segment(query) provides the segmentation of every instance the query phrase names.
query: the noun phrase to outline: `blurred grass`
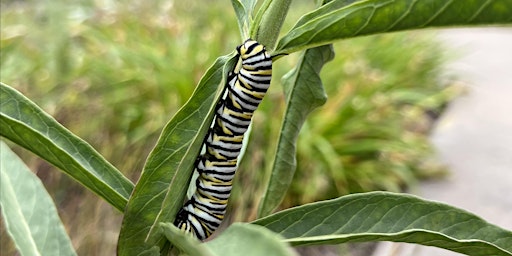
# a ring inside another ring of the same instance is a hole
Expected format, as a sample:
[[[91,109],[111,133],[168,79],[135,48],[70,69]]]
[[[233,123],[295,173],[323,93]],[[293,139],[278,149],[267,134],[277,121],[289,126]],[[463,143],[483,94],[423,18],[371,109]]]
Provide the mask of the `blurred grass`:
[[[432,34],[411,32],[391,35],[360,38],[336,44],[336,51],[340,56],[327,66],[322,75],[330,100],[308,120],[298,146],[299,155],[298,164],[300,170],[312,170],[298,173],[291,192],[301,199],[294,202],[295,195],[290,195],[288,202],[294,204],[335,197],[341,194],[378,190],[400,191],[415,184],[416,178],[442,173],[444,168],[430,158],[433,153],[427,137],[432,125],[433,118],[441,112],[447,102],[460,92],[460,88],[447,86],[441,82],[438,76],[444,60],[440,49],[432,39]]]
[[[188,98],[205,70],[217,56],[231,52],[240,41],[235,16],[228,1],[214,1],[206,5],[199,1],[130,1],[121,3],[105,1],[88,1],[66,2],[60,0],[51,2],[21,1],[6,1],[1,3],[1,80],[24,93],[72,131],[89,142],[128,177],[136,182],[147,155],[153,146],[162,127]],[[416,179],[439,174],[445,169],[432,159],[432,150],[427,139],[433,116],[440,114],[444,105],[460,91],[441,77],[439,71],[445,61],[444,53],[431,32],[408,32],[396,34],[367,37],[343,41],[335,45],[337,56],[322,72],[329,99],[327,104],[313,114],[304,127],[298,143],[298,168],[294,182],[282,206],[286,207],[349,193],[381,189],[396,191],[414,185]],[[79,255],[114,255],[122,215],[48,164],[21,150],[22,156],[42,180],[57,204],[64,223]],[[296,63],[296,53],[276,62],[272,87],[255,116],[253,130],[245,156],[236,179],[230,207],[232,220],[250,220],[255,218],[256,210],[267,176],[279,129],[284,100],[279,83],[280,77]],[[302,13],[312,7],[312,3],[295,3],[284,30]],[[1,237],[2,254],[11,255],[13,251],[4,230]]]

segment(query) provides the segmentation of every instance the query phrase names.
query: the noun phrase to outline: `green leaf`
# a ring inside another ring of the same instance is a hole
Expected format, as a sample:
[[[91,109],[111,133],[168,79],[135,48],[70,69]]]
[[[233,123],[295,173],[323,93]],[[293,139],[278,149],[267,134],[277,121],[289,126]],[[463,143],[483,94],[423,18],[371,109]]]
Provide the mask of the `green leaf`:
[[[171,223],[161,223],[160,226],[161,226],[166,237],[169,241],[183,252],[189,255],[198,256],[209,256],[214,254],[197,239],[193,237],[189,234],[182,231],[175,226]]]
[[[11,237],[21,255],[76,255],[69,238],[59,218],[54,203],[37,176],[32,173],[17,156],[9,148],[3,141],[0,141],[0,202],[3,218],[5,222],[7,231]]]
[[[89,189],[103,198],[117,209],[123,211],[133,187],[132,183],[120,172],[87,143],[73,134],[30,100],[14,89],[0,82],[0,127],[0,134],[51,163],[59,168]]]
[[[470,255],[512,255],[512,232],[488,223],[476,216],[463,210],[445,204],[421,199],[412,195],[384,192],[371,192],[345,196],[337,199],[318,202],[288,209],[262,219],[257,220],[252,223],[264,226],[283,236],[293,245],[320,244],[334,244],[348,242],[383,241],[406,242],[438,247]]]
[[[216,255],[223,256],[237,256],[241,255],[248,256],[253,256],[270,255],[275,256],[296,255],[292,249],[283,242],[281,237],[265,228],[258,226],[245,223],[235,223],[228,228],[218,237],[204,244],[208,248]]]
[[[187,189],[191,179],[195,161],[201,149],[202,144],[214,116],[216,104],[224,92],[224,87],[220,82],[227,80],[223,76],[232,70],[237,60],[233,55],[218,58],[205,74],[188,102],[182,107],[165,127],[155,147],[148,158],[141,176],[129,201],[126,208],[118,243],[118,255],[139,255],[156,246],[163,248],[166,241],[158,226],[159,222],[173,222],[176,214],[183,205]]]
[[[324,8],[318,8],[318,9],[307,14],[301,17],[294,26],[295,27],[301,26],[302,25],[317,17],[327,14],[333,10],[339,9],[344,7],[355,2],[362,1],[360,0],[324,0],[321,7],[323,7]],[[329,7],[324,7],[326,4],[330,3]]]
[[[242,36],[242,40],[249,38],[250,28],[250,27],[252,23],[252,14],[254,10],[256,4],[256,0],[231,0],[232,5],[235,11],[235,13],[237,17],[239,29]]]
[[[379,33],[431,27],[466,26],[497,24],[510,24],[512,20],[512,5],[509,0],[494,0],[490,1],[472,0],[459,1],[451,0],[375,0],[360,1],[345,6],[346,0],[335,0],[307,14],[284,36],[280,40],[276,49],[276,54],[283,53],[290,53],[304,49],[335,42],[335,40]]]
[[[331,46],[323,46],[307,50],[303,55],[296,68],[289,72],[283,79],[287,101],[286,108],[276,152],[272,167],[271,176],[264,195],[259,207],[259,216],[265,216],[271,213],[279,204],[282,200],[293,178],[296,167],[296,141],[301,128],[307,117],[311,111],[325,103],[326,99],[326,95],[319,74],[323,65],[334,57],[334,53]]]
[[[198,240],[180,230],[171,223],[161,223],[160,225],[163,229],[165,236],[177,247],[183,252],[188,255],[199,256],[212,256],[216,255],[221,256],[236,256],[240,255],[242,251],[244,256],[274,255],[278,256],[283,255],[295,255],[292,249],[287,244],[282,241],[282,237],[274,233],[263,227],[245,223],[236,223],[230,226],[217,237],[203,244]]]
[[[246,256],[272,255],[279,256],[285,256],[295,255],[294,251],[287,244],[282,241],[282,237],[263,227],[246,223],[236,223],[230,226],[217,237],[203,244],[198,240],[180,230],[171,223],[161,223],[160,225],[163,229],[165,236],[184,253],[188,255],[201,256],[239,256],[241,251]]]

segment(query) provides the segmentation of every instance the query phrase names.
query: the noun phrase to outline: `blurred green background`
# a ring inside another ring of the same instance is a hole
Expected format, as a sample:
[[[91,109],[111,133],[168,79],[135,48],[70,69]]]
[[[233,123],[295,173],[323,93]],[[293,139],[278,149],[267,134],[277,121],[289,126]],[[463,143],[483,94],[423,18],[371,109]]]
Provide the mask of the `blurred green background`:
[[[164,0],[147,2],[131,0],[120,3],[113,1],[1,1],[1,80],[24,93],[73,132],[90,143],[130,179],[136,182],[147,156],[164,125],[187,100],[203,73],[216,57],[233,51],[242,42],[230,1],[180,1]],[[402,191],[413,188],[418,179],[441,177],[446,170],[436,160],[427,138],[433,122],[450,100],[462,91],[440,72],[448,57],[432,32],[421,31],[372,36],[342,41],[335,44],[336,58],[325,66],[322,76],[329,98],[326,104],[311,115],[301,133],[298,144],[298,169],[292,185],[281,207],[285,208],[313,201],[337,197],[344,194],[374,190]],[[79,255],[114,255],[122,216],[106,203],[54,168],[26,151],[16,150],[43,181],[58,207],[60,215]],[[229,221],[248,221],[255,219],[258,204],[268,178],[284,107],[284,99],[279,79],[297,62],[298,54],[292,54],[275,62],[273,85],[255,116],[250,142],[236,178],[229,210]],[[300,15],[314,8],[314,1],[294,2],[283,31],[287,31]],[[12,255],[14,250],[2,224],[1,249],[5,255]]]

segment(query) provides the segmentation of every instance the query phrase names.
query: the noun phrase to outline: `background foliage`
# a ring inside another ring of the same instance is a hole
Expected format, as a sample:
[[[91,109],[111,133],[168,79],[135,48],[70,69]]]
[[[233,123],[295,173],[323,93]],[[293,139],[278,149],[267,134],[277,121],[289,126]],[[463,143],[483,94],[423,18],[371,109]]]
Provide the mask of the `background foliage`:
[[[202,74],[217,56],[231,52],[239,41],[234,13],[226,2],[215,1],[206,6],[196,1],[183,2],[166,1],[118,3],[105,1],[53,2],[12,1],[2,3],[1,73],[3,81],[13,86],[38,104],[77,135],[90,143],[127,176],[136,181],[148,153],[165,123],[189,97]],[[432,120],[459,90],[438,75],[444,60],[442,51],[429,32],[409,32],[352,39],[335,44],[338,56],[323,69],[322,76],[330,100],[310,117],[300,135],[298,147],[298,168],[294,183],[283,204],[282,208],[354,192],[381,189],[399,191],[413,184],[417,178],[439,173],[443,170],[431,157],[431,149],[426,139]],[[66,176],[52,170],[50,165],[21,151],[29,165],[43,181],[58,206],[59,212],[78,254],[91,255],[114,251],[121,215]],[[253,133],[235,185],[231,203],[231,220],[253,220],[256,215],[256,208],[270,164],[266,156],[276,146],[271,144],[280,129],[276,113],[282,113],[284,102],[282,87],[272,86],[254,120]],[[276,62],[274,83],[293,65],[298,57],[294,55]],[[315,5],[311,2],[293,5],[288,20],[292,21]],[[9,241],[1,235],[3,250]],[[241,193],[241,187],[254,193]],[[284,32],[292,25],[285,23]]]

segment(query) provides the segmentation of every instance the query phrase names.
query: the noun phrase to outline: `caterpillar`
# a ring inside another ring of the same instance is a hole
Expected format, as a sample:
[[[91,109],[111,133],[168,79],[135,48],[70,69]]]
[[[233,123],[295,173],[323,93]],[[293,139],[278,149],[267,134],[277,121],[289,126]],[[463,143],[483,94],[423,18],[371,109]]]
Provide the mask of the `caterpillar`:
[[[251,121],[253,114],[265,95],[270,84],[272,71],[272,58],[263,46],[253,39],[249,39],[236,48],[238,57],[241,61],[241,68],[237,73],[234,69],[227,77],[227,96],[218,103],[213,126],[208,132],[203,144],[206,148],[206,152],[198,157],[195,164],[195,169],[200,173],[196,181],[196,190],[192,196],[178,213],[173,225],[186,232],[190,233],[200,240],[205,240],[219,227],[224,217],[228,200],[231,192],[233,178],[237,168],[237,159],[240,153],[243,138]]]

